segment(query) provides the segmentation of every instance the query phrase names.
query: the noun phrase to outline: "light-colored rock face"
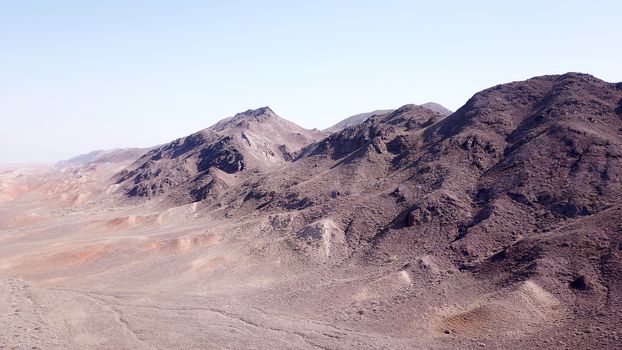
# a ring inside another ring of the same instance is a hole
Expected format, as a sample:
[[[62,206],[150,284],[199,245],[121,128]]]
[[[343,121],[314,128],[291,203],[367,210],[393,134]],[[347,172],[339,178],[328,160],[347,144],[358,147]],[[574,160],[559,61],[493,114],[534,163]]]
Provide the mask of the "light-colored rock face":
[[[297,232],[293,240],[295,245],[311,257],[320,261],[325,261],[338,259],[342,258],[345,253],[345,239],[343,230],[337,226],[335,222],[330,219],[324,219],[303,227]]]
[[[220,134],[234,137],[240,135],[245,132],[254,134],[256,139],[261,139],[263,144],[269,145],[269,146],[275,154],[281,154],[279,147],[284,144],[287,148],[287,151],[294,152],[305,146],[326,136],[326,133],[316,130],[308,130],[280,117],[268,107],[264,107],[254,110],[249,110],[245,112],[236,114],[234,117],[228,118],[208,128]]]
[[[435,326],[437,333],[458,334],[469,338],[482,339],[500,337],[519,338],[529,334],[553,328],[556,323],[563,322],[568,317],[567,311],[556,297],[532,281],[527,280],[516,287],[481,296],[471,304],[438,311],[439,318]]]

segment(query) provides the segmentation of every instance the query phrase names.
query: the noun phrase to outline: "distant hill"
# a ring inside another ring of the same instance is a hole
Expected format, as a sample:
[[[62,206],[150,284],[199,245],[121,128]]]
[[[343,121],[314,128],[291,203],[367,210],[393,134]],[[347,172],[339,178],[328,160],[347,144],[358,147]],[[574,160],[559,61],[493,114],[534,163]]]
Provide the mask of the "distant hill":
[[[375,115],[383,115],[394,111],[394,109],[386,109],[384,110],[377,110],[370,112],[358,114],[351,116],[328,128],[323,130],[324,132],[331,133],[337,132],[342,130],[350,126],[360,124],[364,122],[371,117]],[[453,112],[448,109],[437,103],[430,102],[422,105],[421,106],[429,109],[440,114],[442,116],[448,116]]]
[[[350,126],[360,124],[362,123],[370,117],[374,115],[385,114],[393,111],[391,108],[386,110],[377,110],[370,112],[357,114],[349,117],[332,126],[328,128],[323,130],[324,132],[331,133],[337,132],[342,130]]]
[[[57,162],[56,166],[62,167],[71,166],[78,166],[94,164],[111,163],[133,162],[149,150],[146,148],[118,148],[120,149],[104,150],[97,150],[71,158],[70,159]]]
[[[432,110],[439,113],[443,116],[447,116],[453,113],[454,112],[437,103],[432,102],[428,102],[421,105],[421,106]]]

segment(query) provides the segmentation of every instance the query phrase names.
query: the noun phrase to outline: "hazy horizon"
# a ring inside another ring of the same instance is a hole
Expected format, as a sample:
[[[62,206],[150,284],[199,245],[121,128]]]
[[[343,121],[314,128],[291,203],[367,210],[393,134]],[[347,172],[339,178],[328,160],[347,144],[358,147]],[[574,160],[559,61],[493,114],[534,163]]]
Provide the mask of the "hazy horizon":
[[[2,116],[0,164],[53,162],[100,149],[153,146],[190,134],[237,112],[269,105],[280,116],[307,128],[326,128],[349,116],[378,109],[392,109],[408,103],[436,102],[454,111],[478,91],[494,85],[545,74],[559,74],[571,71],[588,73],[610,82],[622,81],[618,62],[622,49],[610,39],[619,29],[617,16],[622,10],[622,3],[615,1],[584,2],[576,1],[524,2],[513,4],[484,1],[473,3],[442,1],[431,3],[405,1],[367,2],[354,1],[293,3],[284,1],[207,3],[188,1],[170,3],[139,1],[129,4],[119,1],[92,4],[70,1],[51,2],[36,1],[0,3],[3,53],[0,57],[0,112]]]

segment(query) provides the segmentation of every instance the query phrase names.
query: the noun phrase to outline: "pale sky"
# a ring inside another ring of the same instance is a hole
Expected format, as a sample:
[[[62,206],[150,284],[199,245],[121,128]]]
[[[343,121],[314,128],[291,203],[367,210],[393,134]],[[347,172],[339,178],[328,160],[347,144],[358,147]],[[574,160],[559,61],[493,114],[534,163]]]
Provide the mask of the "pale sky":
[[[438,102],[454,111],[476,92],[496,84],[542,75],[581,71],[611,82],[622,81],[622,20],[622,1],[413,1],[318,1],[111,1],[52,1],[0,1],[0,164],[55,161],[97,149],[153,146],[195,132],[237,112],[268,105],[281,116],[308,128],[325,128],[352,114],[396,107],[409,103]]]

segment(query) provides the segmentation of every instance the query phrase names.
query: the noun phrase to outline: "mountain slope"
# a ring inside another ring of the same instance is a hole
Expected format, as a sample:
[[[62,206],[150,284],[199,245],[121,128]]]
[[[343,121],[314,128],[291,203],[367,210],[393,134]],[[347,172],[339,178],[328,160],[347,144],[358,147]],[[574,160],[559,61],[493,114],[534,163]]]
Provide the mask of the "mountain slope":
[[[324,132],[331,133],[337,132],[342,130],[350,126],[360,124],[362,123],[370,117],[374,115],[379,115],[388,113],[394,111],[391,109],[384,110],[377,110],[370,112],[357,114],[349,117],[328,128],[323,130]]]
[[[594,325],[589,315],[598,309],[607,330],[612,331],[622,307],[616,300],[622,300],[622,235],[622,223],[617,215],[622,205],[622,84],[607,83],[586,74],[570,73],[557,76],[545,76],[497,86],[478,93],[456,112],[444,119],[439,115],[435,118],[411,106],[405,115],[397,111],[348,128],[308,147],[280,178],[274,173],[246,189],[253,194],[244,204],[232,200],[231,206],[250,213],[258,209],[274,215],[273,230],[291,237],[279,251],[293,249],[315,263],[341,266],[345,261],[366,266],[400,265],[411,276],[425,274],[472,276],[488,292],[506,288],[511,290],[500,299],[463,313],[449,311],[442,319],[439,331],[465,338],[494,336],[496,327],[532,311],[531,301],[515,310],[516,298],[543,298],[535,309],[549,308],[564,341],[578,344],[571,334]],[[610,347],[603,329],[596,341],[602,347]],[[556,297],[545,296],[538,288],[551,291]],[[541,326],[518,331],[532,334]],[[525,346],[521,337],[513,343],[517,347]],[[496,315],[479,314],[482,307]],[[478,325],[465,327],[471,318]]]
[[[377,246],[390,239],[403,240],[405,231],[424,230],[427,241],[448,244],[459,253],[455,259],[471,261],[490,255],[519,238],[548,230],[566,220],[597,213],[622,198],[621,178],[622,160],[622,122],[617,110],[622,93],[618,85],[607,83],[587,75],[570,73],[562,76],[548,76],[497,86],[477,94],[455,113],[444,119],[440,116],[433,118],[411,106],[406,118],[399,114],[404,108],[365,124],[348,128],[308,147],[287,173],[295,175],[297,163],[307,170],[312,162],[317,170],[304,172],[307,181],[296,186],[299,198],[307,198],[318,206],[331,205],[322,212],[332,212],[335,204],[347,199],[333,199],[326,192],[320,197],[318,192],[327,185],[310,186],[313,181],[359,192],[358,205],[377,203],[386,209],[376,218],[378,225],[365,224],[364,240]],[[353,215],[357,210],[355,205],[347,210]],[[394,248],[403,249],[409,245],[398,244]],[[516,223],[520,223],[521,231],[516,230]]]
[[[205,348],[205,344],[233,348],[456,349],[621,348],[620,317],[622,306],[622,84],[611,84],[584,74],[570,73],[499,85],[475,94],[462,108],[447,116],[421,106],[407,105],[328,135],[296,129],[264,109],[242,113],[197,133],[155,148],[109,182],[112,166],[88,166],[88,173],[62,167],[42,174],[39,169],[0,171],[0,294],[15,297],[1,306],[5,328],[0,337],[20,346],[24,329],[54,330],[54,339],[33,346],[79,348],[94,346],[117,348],[129,344],[150,348]],[[90,192],[85,198],[56,198]]]
[[[395,111],[392,109],[385,110],[376,110],[371,112],[363,113],[351,116],[328,128],[322,131],[329,133],[334,133],[342,130],[348,127],[360,124],[364,122],[371,117],[375,115],[383,115]],[[452,112],[441,105],[433,102],[429,102],[421,105],[420,106],[431,110],[438,113],[443,117],[450,115]]]
[[[210,195],[216,195],[219,189],[226,188],[236,181],[238,174],[251,174],[255,172],[265,172],[282,166],[293,159],[293,153],[304,146],[321,138],[325,134],[316,130],[307,130],[279,117],[268,106],[237,114],[199,132],[158,147],[154,148],[117,176],[116,180],[125,195],[131,197],[151,197],[161,195],[167,195],[180,202],[188,202],[204,199]]]
[[[437,103],[432,102],[428,102],[421,105],[421,106],[429,109],[433,111],[437,112],[443,116],[447,116],[453,113],[452,111]]]
[[[108,163],[114,163],[133,162],[148,151],[148,149],[140,148],[122,148],[124,149],[98,150],[94,151],[71,158],[67,160],[59,161],[56,165],[61,167],[68,166],[77,166],[97,164]]]

